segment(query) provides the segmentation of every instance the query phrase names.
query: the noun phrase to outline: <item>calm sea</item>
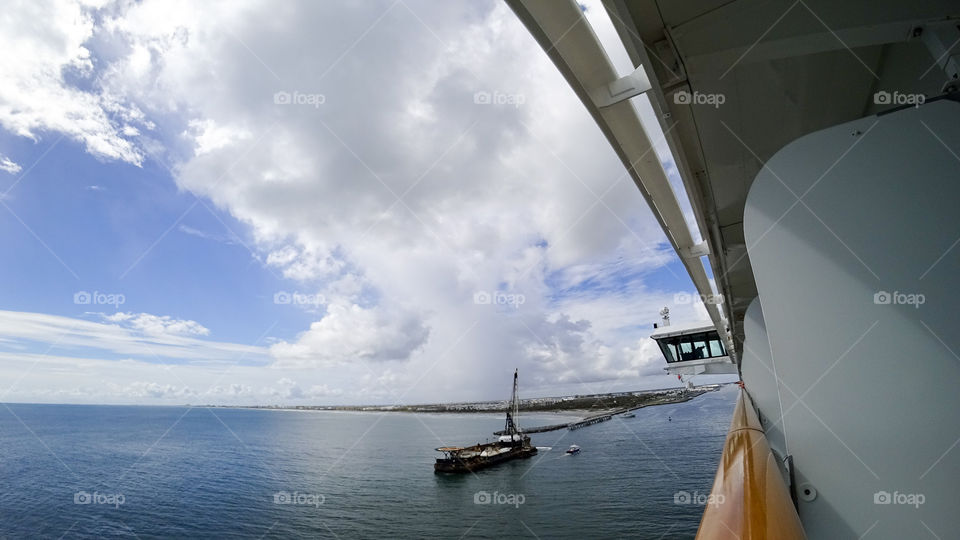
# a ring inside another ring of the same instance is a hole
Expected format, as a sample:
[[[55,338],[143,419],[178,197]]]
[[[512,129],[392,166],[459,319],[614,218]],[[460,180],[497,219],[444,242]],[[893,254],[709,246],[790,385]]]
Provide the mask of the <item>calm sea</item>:
[[[312,412],[129,406],[0,405],[0,538],[130,537],[347,538],[690,538],[695,534],[703,507],[675,502],[676,492],[709,493],[737,393],[729,387],[686,403],[641,409],[633,419],[617,419],[575,431],[559,431],[533,435],[535,445],[552,448],[529,460],[515,461],[473,475],[439,476],[431,471],[437,445],[478,443],[503,426],[500,415]],[[522,416],[522,426],[558,423],[556,415]],[[572,443],[582,447],[581,455],[568,456],[563,452]]]

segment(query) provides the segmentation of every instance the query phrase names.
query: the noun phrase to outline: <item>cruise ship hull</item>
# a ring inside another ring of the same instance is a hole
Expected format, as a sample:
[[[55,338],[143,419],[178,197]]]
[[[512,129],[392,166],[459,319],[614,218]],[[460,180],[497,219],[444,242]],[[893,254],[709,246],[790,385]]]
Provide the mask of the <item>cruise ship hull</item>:
[[[647,201],[697,291],[717,343],[704,339],[702,320],[655,330],[670,372],[682,377],[735,373],[743,389],[697,538],[949,538],[960,526],[954,503],[960,466],[957,384],[960,380],[956,275],[960,275],[960,217],[955,204],[960,198],[960,3],[947,1],[709,0],[604,0],[603,5],[634,71],[615,67],[603,44],[580,3],[548,0],[506,0],[591,115]],[[674,190],[675,175],[682,181],[684,194]],[[650,150],[668,147],[669,159]]]

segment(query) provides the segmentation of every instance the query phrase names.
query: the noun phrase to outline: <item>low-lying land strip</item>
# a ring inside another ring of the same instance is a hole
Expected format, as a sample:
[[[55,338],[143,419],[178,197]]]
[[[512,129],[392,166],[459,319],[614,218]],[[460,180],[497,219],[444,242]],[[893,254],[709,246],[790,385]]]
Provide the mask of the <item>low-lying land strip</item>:
[[[582,418],[577,421],[568,423],[547,425],[523,429],[527,433],[535,433],[551,431],[561,429],[578,429],[592,424],[609,420],[615,415],[624,413],[649,406],[677,403],[688,401],[704,393],[720,389],[718,384],[691,389],[681,389],[654,393],[631,395],[631,399],[625,400],[620,396],[607,402],[610,406],[605,411]],[[494,435],[500,435],[504,432],[495,432]]]
[[[520,401],[520,413],[583,413],[579,420],[523,429],[528,433],[536,433],[568,428],[574,429],[600,421],[608,420],[614,415],[624,413],[644,407],[688,401],[706,392],[718,390],[722,385],[707,385],[688,389],[682,388],[659,390],[525,399]],[[509,402],[505,401],[460,403],[376,406],[274,406],[242,407],[249,408],[288,410],[314,410],[337,411],[441,413],[504,413]]]

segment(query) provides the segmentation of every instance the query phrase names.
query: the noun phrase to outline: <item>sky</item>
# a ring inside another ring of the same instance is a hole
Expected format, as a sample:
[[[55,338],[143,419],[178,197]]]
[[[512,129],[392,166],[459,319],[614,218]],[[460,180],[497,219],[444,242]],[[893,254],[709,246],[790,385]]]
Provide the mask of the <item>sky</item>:
[[[522,396],[582,394],[676,386],[649,334],[661,308],[670,305],[675,323],[707,319],[702,305],[674,301],[695,290],[635,185],[584,108],[537,44],[504,3],[465,1],[276,2],[67,1],[14,2],[0,25],[0,193],[0,402],[155,404],[379,404],[506,399],[515,369],[520,369]],[[585,2],[586,13],[621,74],[633,70],[599,2]],[[651,133],[662,137],[645,96],[633,99]],[[679,198],[684,191],[662,143],[658,148]]]

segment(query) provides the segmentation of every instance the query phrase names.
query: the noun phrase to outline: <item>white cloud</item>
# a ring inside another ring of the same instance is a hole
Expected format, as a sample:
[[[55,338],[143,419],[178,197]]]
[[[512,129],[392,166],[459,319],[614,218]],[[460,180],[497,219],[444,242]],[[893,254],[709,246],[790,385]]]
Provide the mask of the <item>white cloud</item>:
[[[159,317],[154,315],[121,313],[111,316],[101,316],[110,324],[52,315],[24,312],[0,311],[0,338],[18,343],[49,343],[58,351],[73,348],[84,350],[92,349],[112,354],[143,358],[188,360],[197,362],[266,361],[267,350],[262,347],[204,340],[193,337],[208,334],[209,330],[194,321],[177,320],[166,316]]]
[[[169,316],[160,316],[144,313],[136,313],[118,312],[110,315],[101,314],[104,320],[116,323],[153,335],[183,335],[202,336],[209,335],[210,331],[195,321],[175,319]]]
[[[332,279],[338,276],[344,269],[346,265],[345,261],[336,257],[330,248],[297,249],[293,246],[287,245],[280,249],[269,252],[266,261],[268,265],[274,266],[282,269],[284,277],[299,281],[311,281],[319,279]]]
[[[0,154],[0,169],[10,174],[14,175],[20,172],[23,168],[19,165],[6,156]]]
[[[183,135],[194,142],[196,155],[202,155],[231,146],[248,139],[252,136],[250,132],[242,128],[219,125],[211,119],[201,120],[194,119],[188,122],[189,129]]]
[[[194,396],[195,392],[188,387],[178,387],[173,385],[167,384],[150,383],[138,381],[118,390],[118,393],[135,398],[174,398],[176,399]]]
[[[319,321],[315,322],[292,343],[283,342],[272,345],[269,350],[278,360],[279,366],[298,365],[333,365],[345,362],[406,360],[426,343],[430,331],[415,313],[386,313],[381,310],[363,308],[359,306],[335,303],[327,306],[327,314]]]
[[[280,379],[276,382],[276,387],[267,387],[260,392],[275,401],[278,399],[284,402],[335,398],[343,394],[341,389],[334,389],[325,384],[318,384],[312,385],[305,390],[296,382],[289,378],[285,377]]]
[[[272,360],[288,379],[265,388],[259,379],[211,382],[215,393],[204,393],[199,383],[156,382],[190,388],[211,399],[338,398],[355,401],[410,399],[486,399],[505,388],[515,366],[535,392],[663,385],[663,378],[643,380],[660,360],[645,335],[672,293],[644,286],[645,277],[674,259],[637,189],[569,87],[504,3],[302,3],[278,9],[270,2],[198,3],[147,0],[104,10],[101,27],[82,9],[68,4],[50,25],[56,40],[16,31],[3,38],[24,50],[40,49],[36,65],[14,65],[10,95],[0,99],[30,114],[18,116],[0,106],[0,126],[28,137],[49,129],[83,141],[97,157],[141,163],[137,140],[147,131],[163,142],[163,159],[172,160],[177,187],[208,199],[248,226],[252,247],[267,265],[326,297],[325,310],[294,339],[277,341],[268,349],[196,340],[210,332],[199,323],[151,315],[119,313],[68,335],[68,344],[100,347],[119,354],[147,355],[145,339],[172,357],[222,358],[241,351]],[[52,339],[67,322],[29,313],[41,330],[20,323],[0,336]],[[516,308],[472,303],[475,291],[523,293],[527,302]],[[274,103],[276,91],[324,94],[320,106]],[[524,97],[520,106],[475,103],[478,91]],[[69,86],[62,75],[66,66],[92,82],[89,92]],[[204,236],[184,224],[182,233]],[[68,126],[65,117],[85,119]]]
[[[6,8],[0,22],[0,49],[5,51],[0,79],[0,125],[14,134],[39,141],[43,132],[59,132],[82,144],[88,152],[100,158],[125,161],[135,165],[142,164],[143,154],[123,132],[123,126],[138,123],[145,125],[141,112],[126,99],[110,93],[96,91],[96,65],[86,42],[94,36],[95,26],[92,10],[78,2],[64,1],[39,1],[22,3],[16,9]],[[80,81],[95,88],[86,91],[67,79]],[[42,31],[38,31],[37,21],[43,21]]]
[[[0,391],[0,399],[7,401],[38,401],[80,403],[128,403],[147,404],[154,403],[203,405],[208,404],[251,405],[273,403],[324,403],[336,400],[343,394],[343,390],[317,378],[315,370],[288,371],[289,376],[271,383],[264,376],[262,368],[239,364],[227,370],[218,365],[163,363],[157,361],[117,360],[59,356],[51,354],[0,352],[0,376],[7,382]]]

